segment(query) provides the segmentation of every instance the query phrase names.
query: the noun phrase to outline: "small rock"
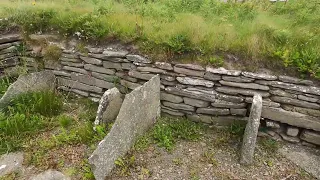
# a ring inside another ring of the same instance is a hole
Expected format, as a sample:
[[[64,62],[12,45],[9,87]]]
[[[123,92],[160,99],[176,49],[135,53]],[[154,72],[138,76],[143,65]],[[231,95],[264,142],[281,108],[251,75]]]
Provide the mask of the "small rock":
[[[289,136],[296,137],[299,133],[299,128],[291,126],[289,126],[288,125],[286,134]]]
[[[71,179],[60,172],[55,170],[50,170],[52,169],[48,170],[35,176],[30,178],[30,180],[69,180]]]
[[[296,137],[287,136],[286,134],[282,133],[280,133],[280,136],[286,141],[293,143],[299,143],[300,141],[300,139]]]

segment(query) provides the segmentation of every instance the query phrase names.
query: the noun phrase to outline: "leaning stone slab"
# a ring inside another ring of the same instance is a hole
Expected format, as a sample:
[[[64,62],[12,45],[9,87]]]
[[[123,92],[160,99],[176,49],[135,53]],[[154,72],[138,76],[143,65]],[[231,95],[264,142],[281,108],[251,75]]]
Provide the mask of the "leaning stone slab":
[[[120,111],[114,124],[108,135],[100,142],[97,148],[89,158],[89,162],[91,165],[94,175],[97,180],[104,180],[115,166],[114,162],[120,157],[126,154],[127,152],[135,142],[137,138],[145,133],[155,122],[160,113],[160,80],[159,76],[156,76],[142,86],[135,89],[130,93],[126,95],[122,105]]]
[[[70,178],[66,176],[62,173],[58,171],[50,169],[37,175],[30,178],[30,180],[70,180]]]
[[[255,149],[257,136],[260,123],[260,119],[262,110],[262,99],[261,95],[257,94],[255,95],[254,95],[252,104],[249,117],[248,122],[246,126],[243,138],[243,141],[241,150],[240,163],[244,165],[249,165],[253,163],[254,157],[254,151]]]
[[[249,72],[242,72],[242,74],[243,76],[255,79],[271,80],[276,80],[277,78],[277,76],[265,74],[260,74]]]
[[[23,162],[23,153],[19,152],[15,153],[11,153],[2,155],[0,159],[0,178],[8,174],[16,172],[20,170],[21,170]]]
[[[122,101],[121,94],[117,88],[114,88],[107,90],[100,99],[98,108],[96,118],[94,122],[94,127],[95,127],[100,124],[105,124],[109,122],[113,122],[116,118],[118,114],[122,104]]]
[[[231,87],[218,87],[217,86],[216,91],[227,94],[236,95],[240,95],[253,96],[255,94],[259,94],[263,97],[268,97],[271,95],[268,92],[259,90],[254,90],[246,89]]]
[[[284,110],[280,108],[267,107],[263,107],[262,113],[262,117],[272,120],[277,121],[288,124],[294,126],[300,127],[308,129],[312,129],[316,131],[320,131],[320,121],[318,117],[309,116],[301,113],[288,111]]]
[[[286,76],[279,76],[279,80],[283,82],[291,83],[296,84],[309,85],[313,85],[313,82],[309,80],[305,80],[292,77]]]
[[[215,74],[227,75],[232,76],[239,76],[241,73],[241,71],[235,70],[226,70],[226,69],[222,67],[215,69],[216,68],[207,67],[206,70],[208,72]]]
[[[231,82],[222,80],[218,82],[221,84],[227,86],[236,87],[248,89],[252,89],[263,90],[268,91],[269,89],[269,87],[267,86],[261,85],[254,83],[243,83]]]
[[[318,132],[307,130],[303,130],[300,136],[301,139],[311,143],[313,144],[320,145],[320,133]]]
[[[282,104],[288,104],[297,106],[302,107],[314,109],[320,109],[320,105],[315,103],[308,102],[296,99],[292,99],[287,97],[274,96],[270,98],[273,101],[278,102]]]
[[[4,108],[12,99],[18,95],[29,92],[41,91],[48,90],[54,90],[55,86],[55,75],[50,71],[40,71],[42,72],[38,72],[19,76],[19,78],[14,83],[10,85],[5,94],[1,97],[0,102],[0,109]]]
[[[214,83],[210,81],[202,79],[198,79],[186,77],[177,77],[177,79],[176,77],[177,81],[183,84],[189,85],[198,86],[213,87],[214,85]]]
[[[203,77],[204,75],[204,71],[200,71],[194,70],[184,68],[176,67],[175,65],[174,70],[174,72],[186,75],[199,77]]]

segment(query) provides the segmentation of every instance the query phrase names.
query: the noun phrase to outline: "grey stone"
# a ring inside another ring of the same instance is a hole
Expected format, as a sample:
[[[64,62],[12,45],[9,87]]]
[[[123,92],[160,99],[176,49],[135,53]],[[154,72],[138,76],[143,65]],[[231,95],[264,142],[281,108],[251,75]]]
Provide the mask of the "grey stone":
[[[254,79],[242,76],[224,76],[226,75],[222,76],[222,79],[226,81],[236,82],[241,83],[246,83],[253,82],[254,80]]]
[[[71,79],[75,81],[90,85],[99,87],[103,88],[110,89],[114,87],[114,83],[107,82],[93,77],[89,75],[85,75],[76,73],[71,73]]]
[[[298,112],[304,114],[310,115],[311,116],[320,117],[320,110],[311,109],[307,108],[297,107],[289,105],[282,105],[281,107],[286,110],[289,111]]]
[[[0,44],[8,43],[18,41],[22,39],[20,35],[18,34],[14,34],[12,35],[1,35],[0,40]]]
[[[81,56],[80,55],[80,59],[89,64],[98,65],[102,65],[102,61],[98,59],[89,57]]]
[[[141,72],[149,72],[157,74],[164,74],[167,72],[165,70],[156,68],[148,67],[137,67],[137,70]]]
[[[178,104],[166,101],[162,101],[162,104],[167,107],[169,107],[173,109],[181,110],[190,111],[195,111],[195,108],[192,106],[184,104]]]
[[[308,142],[313,144],[320,145],[320,133],[318,132],[307,130],[303,130],[300,136],[301,139]]]
[[[247,125],[246,126],[243,138],[243,141],[241,150],[240,163],[244,165],[249,165],[253,163],[254,157],[254,153],[258,131],[260,124],[260,120],[262,109],[262,99],[261,95],[257,94],[255,94],[253,98],[253,100]]]
[[[94,127],[96,127],[98,125],[105,124],[109,122],[113,122],[116,118],[120,110],[122,103],[121,94],[117,88],[114,88],[107,90],[102,96],[99,101],[99,104],[96,117],[94,123]]]
[[[98,98],[93,97],[89,97],[90,100],[96,103],[98,103],[100,99]]]
[[[100,59],[104,61],[120,62],[130,62],[126,59],[115,57],[111,57],[105,54],[98,54],[88,53],[89,57]]]
[[[218,99],[216,100],[212,103],[210,104],[214,107],[223,108],[242,108],[246,107],[246,103],[238,103],[230,102],[222,100],[218,100]]]
[[[214,74],[228,75],[231,76],[239,76],[241,73],[241,71],[235,70],[226,70],[226,69],[222,67],[215,69],[216,68],[206,67],[206,71]]]
[[[127,80],[131,82],[137,82],[139,81],[135,78],[129,76],[128,73],[120,72],[116,72],[115,76],[116,74],[116,76],[121,78],[125,80]]]
[[[17,66],[19,63],[20,65],[18,57],[10,57],[12,58],[7,58],[3,60],[1,60],[0,64],[0,68],[6,68],[12,66]]]
[[[71,59],[78,59],[79,57],[79,55],[75,54],[71,54],[63,53],[62,52],[61,57]]]
[[[198,108],[196,112],[199,114],[203,114],[216,115],[226,115],[230,114],[230,113],[229,109],[212,108]]]
[[[89,64],[85,64],[84,67],[87,71],[88,70],[101,73],[105,74],[114,75],[115,73],[116,72],[112,69],[108,69],[101,67]]]
[[[199,71],[203,71],[206,69],[202,67],[202,66],[194,64],[176,64],[175,67],[183,68],[195,70]]]
[[[269,98],[273,101],[285,104],[295,105],[296,106],[308,108],[313,109],[320,109],[320,105],[315,103],[312,103],[296,99],[292,99],[287,97],[273,96],[273,97]]]
[[[171,81],[169,82],[174,81],[175,81],[175,77],[165,75],[161,75],[161,77],[160,75],[161,80]]]
[[[155,123],[157,118],[160,114],[160,80],[159,76],[156,76],[142,86],[137,88],[130,93],[126,95],[116,120],[110,131],[106,137],[99,144],[97,148],[90,157],[88,162],[91,164],[94,175],[97,180],[104,180],[115,166],[114,162],[119,158],[127,153],[138,138],[142,135]]]
[[[277,121],[288,124],[293,126],[300,127],[308,129],[312,129],[318,131],[320,131],[320,123],[319,118],[310,116],[296,112],[286,111],[280,108],[266,107],[264,107],[262,113],[262,117],[276,121]]]
[[[176,86],[177,82],[173,81],[168,81],[161,79],[161,83],[162,85],[171,86]]]
[[[182,97],[167,93],[163,92],[161,92],[160,97],[161,100],[167,101],[175,103],[181,103],[183,102],[183,98]]]
[[[230,114],[233,115],[246,116],[247,112],[247,109],[242,109],[244,108],[240,109],[236,109],[232,108],[230,110]]]
[[[61,61],[61,64],[65,66],[77,67],[79,67],[77,68],[84,67],[84,64],[82,63],[77,63],[69,62]]]
[[[301,145],[313,148],[316,148],[317,146],[317,145],[304,141],[303,142],[302,140]]]
[[[70,77],[71,75],[71,74],[64,71],[52,70],[54,71],[52,71],[54,75],[61,76]]]
[[[151,79],[154,75],[155,74],[144,74],[134,70],[128,72],[129,76],[134,77],[138,79],[147,80]]]
[[[199,100],[186,97],[183,98],[185,104],[197,107],[208,107],[210,103],[206,101]]]
[[[283,139],[283,140],[287,141],[291,143],[299,143],[300,141],[300,139],[296,137],[289,136],[283,133],[280,133],[280,135]]]
[[[101,48],[97,48],[87,47],[87,49],[90,53],[94,53],[99,54],[103,53],[104,50]]]
[[[263,99],[262,104],[264,105],[262,106],[273,107],[280,107],[281,106],[280,103],[278,103],[274,102],[269,99]],[[252,98],[250,97],[246,97],[245,102],[250,103],[252,103]]]
[[[4,54],[0,55],[0,60],[8,58],[13,57],[17,55],[16,53],[6,53],[8,54]]]
[[[174,72],[179,73],[186,75],[199,77],[203,77],[204,75],[204,71],[190,70],[191,69],[180,68],[175,66],[174,68]]]
[[[240,95],[253,96],[255,94],[259,94],[263,97],[268,97],[271,95],[268,92],[257,90],[244,89],[231,87],[218,87],[217,86],[216,91],[227,94],[236,95]]]
[[[101,99],[102,95],[100,94],[90,93],[89,95],[93,97],[95,97]]]
[[[177,77],[177,79],[176,77],[177,81],[183,84],[190,85],[198,86],[213,87],[214,85],[214,83],[210,81],[206,80],[193,78],[185,77]]]
[[[138,87],[142,85],[140,84],[135,83],[128,81],[124,80],[120,80],[120,84],[123,86],[132,90],[137,88]]]
[[[244,83],[230,82],[221,80],[220,82],[219,80],[220,84],[228,86],[236,87],[240,88],[251,89],[263,90],[268,91],[269,89],[269,87],[267,86],[261,85],[254,83]]]
[[[0,109],[4,108],[12,99],[19,95],[24,93],[31,92],[42,91],[49,90],[53,91],[55,87],[55,77],[52,71],[40,71],[42,72],[37,72],[29,74],[19,76],[17,80],[9,86],[7,90],[0,100]]]
[[[69,71],[76,72],[84,74],[88,74],[88,72],[84,69],[73,67],[67,66],[63,66],[63,68],[61,69]]]
[[[85,91],[95,92],[96,93],[100,93],[102,92],[102,88],[97,87],[93,86],[92,86],[85,84],[75,81],[67,79],[62,78],[58,78],[58,85],[63,86],[65,86],[69,87],[73,89],[77,89]]]
[[[2,155],[0,159],[0,178],[11,173],[17,172],[20,170],[21,170],[24,158],[22,152],[17,152],[15,153],[11,153]]]
[[[128,70],[132,70],[136,69],[136,66],[134,64],[130,63],[121,63],[122,70],[123,69]]]
[[[62,69],[62,66],[59,61],[44,61],[44,65],[45,69],[49,69],[60,70]]]
[[[161,106],[161,111],[164,113],[166,113],[173,116],[184,116],[184,113],[178,110],[173,109],[165,106]]]
[[[71,89],[71,92],[73,92],[77,94],[82,96],[87,97],[89,96],[89,93],[87,92],[76,89]]]
[[[46,171],[39,174],[30,178],[30,180],[70,180],[70,178],[66,176],[62,173],[58,171],[50,169],[48,170],[46,170]]]
[[[6,43],[4,44],[0,44],[0,51],[1,51],[10,47],[13,46],[13,43]]]
[[[5,49],[0,50],[0,54],[12,53],[17,51],[17,47],[13,46],[12,46],[10,47],[9,47]]]
[[[279,129],[281,127],[279,123],[274,121],[268,120],[266,120],[266,127],[267,127],[275,129]]]
[[[76,63],[80,63],[83,62],[79,59],[74,59],[61,57],[59,60],[61,61],[70,62]]]
[[[108,61],[103,61],[103,67],[108,69],[112,69],[121,70],[122,68],[121,63],[117,63]]]
[[[187,115],[187,118],[193,121],[197,122],[201,122],[214,125],[214,126],[221,127],[229,127],[233,124],[235,123],[246,124],[247,120],[247,117],[243,117],[227,116],[219,116],[215,117],[211,116],[196,114],[190,114],[192,115]]]
[[[242,74],[243,76],[255,79],[271,80],[276,80],[277,78],[277,76],[265,74],[260,74],[249,72],[242,72]]]
[[[127,55],[126,57],[129,61],[133,61],[135,63],[141,63],[148,64],[152,62],[146,58],[143,57],[139,55]]]
[[[289,136],[296,137],[299,133],[299,128],[291,126],[288,126],[287,129],[286,134]]]
[[[302,95],[298,95],[298,99],[300,99],[306,101],[312,102],[316,103],[319,99],[315,98]]]
[[[289,93],[279,89],[274,89],[276,90],[270,90],[269,92],[274,95],[288,97],[293,98],[297,98],[297,95]]]
[[[171,64],[170,63],[160,62],[155,62],[155,64],[154,65],[158,68],[168,70],[173,70],[173,68]]]
[[[204,79],[212,80],[213,81],[217,81],[221,80],[221,75],[214,74],[207,72],[206,72],[204,76]]]
[[[309,80],[305,80],[291,77],[287,76],[279,76],[279,80],[283,82],[296,84],[309,85],[313,85],[313,82]]]
[[[117,78],[117,77],[113,75],[109,75],[95,72],[92,72],[91,75],[96,78],[109,82],[114,82]]]
[[[259,84],[268,85],[274,87],[276,87],[288,90],[292,90],[305,93],[317,95],[320,95],[320,88],[311,86],[307,86],[292,84],[282,82],[278,81],[272,81],[256,80],[258,81],[254,81]]]
[[[125,57],[128,53],[128,52],[123,50],[117,51],[108,50],[104,50],[102,54],[106,56],[107,57]]]

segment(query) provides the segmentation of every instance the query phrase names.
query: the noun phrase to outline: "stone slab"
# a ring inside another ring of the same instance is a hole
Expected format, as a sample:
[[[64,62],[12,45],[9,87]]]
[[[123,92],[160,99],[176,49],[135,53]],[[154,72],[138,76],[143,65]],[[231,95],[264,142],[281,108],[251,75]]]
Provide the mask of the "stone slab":
[[[115,74],[115,70],[111,69],[107,69],[103,67],[97,66],[90,64],[85,64],[84,67],[85,69],[90,71],[106,74],[113,75]]]
[[[266,74],[261,74],[249,72],[242,72],[242,74],[243,76],[255,79],[271,80],[276,80],[277,78],[277,76]]]
[[[204,75],[204,71],[190,70],[192,69],[180,68],[175,66],[174,68],[174,72],[186,75],[199,77],[203,77]]]
[[[268,92],[259,90],[255,90],[245,89],[232,87],[228,87],[222,86],[224,87],[218,87],[217,86],[216,91],[227,94],[234,95],[240,95],[253,96],[255,94],[259,94],[263,97],[268,97],[271,95]]]
[[[320,133],[318,132],[307,130],[303,130],[300,136],[301,139],[313,144],[320,145]]]
[[[163,92],[161,92],[160,97],[161,100],[168,101],[174,103],[181,103],[183,102],[183,98],[182,97],[167,93]]]
[[[211,104],[207,101],[204,101],[190,98],[186,97],[183,98],[185,104],[190,105],[196,107],[207,107]]]
[[[218,82],[221,84],[227,86],[242,88],[247,89],[252,89],[263,90],[268,91],[269,89],[269,87],[267,86],[261,85],[254,83],[243,83],[231,82],[222,80]]]
[[[278,102],[282,104],[287,104],[296,106],[301,107],[309,108],[311,109],[315,109],[319,110],[320,109],[320,105],[316,103],[313,103],[300,100],[296,99],[288,98],[288,97],[272,96],[270,99],[273,101]]]
[[[209,73],[224,75],[235,76],[239,76],[241,73],[241,71],[235,70],[227,70],[224,68],[223,67],[217,68],[206,67],[206,72],[211,72]]]

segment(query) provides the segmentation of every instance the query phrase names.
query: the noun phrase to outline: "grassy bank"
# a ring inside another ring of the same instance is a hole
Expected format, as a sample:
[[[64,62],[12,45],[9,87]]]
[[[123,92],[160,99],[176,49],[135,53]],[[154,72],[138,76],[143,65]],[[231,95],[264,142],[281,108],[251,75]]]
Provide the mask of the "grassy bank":
[[[292,67],[300,72],[302,76],[310,75],[320,79],[320,35],[320,30],[318,26],[320,22],[320,3],[316,0],[291,0],[286,3],[271,3],[267,0],[261,0],[257,2],[235,3],[222,3],[215,0],[206,0],[202,1],[194,0],[163,0],[159,1],[139,0],[40,0],[34,1],[30,0],[2,0],[0,4],[0,18],[9,18],[0,21],[0,28],[4,29],[11,26],[19,26],[29,33],[53,31],[64,36],[76,36],[85,40],[91,40],[111,38],[119,39],[125,42],[136,42],[144,50],[150,52],[159,52],[169,56],[190,53],[201,55],[204,61],[215,64],[218,60],[214,58],[206,58],[206,55],[230,53],[242,57],[242,61],[251,65],[260,64],[274,64],[281,67]]]

